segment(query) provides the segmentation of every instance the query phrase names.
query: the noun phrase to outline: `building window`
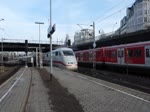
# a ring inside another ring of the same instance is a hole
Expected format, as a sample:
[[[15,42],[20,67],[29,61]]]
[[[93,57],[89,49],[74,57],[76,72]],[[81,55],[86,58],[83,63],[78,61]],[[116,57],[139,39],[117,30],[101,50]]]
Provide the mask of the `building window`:
[[[143,23],[143,18],[138,18],[138,22],[139,24]]]
[[[144,22],[147,22],[147,17],[144,17]]]
[[[147,15],[147,10],[144,10],[144,14]]]

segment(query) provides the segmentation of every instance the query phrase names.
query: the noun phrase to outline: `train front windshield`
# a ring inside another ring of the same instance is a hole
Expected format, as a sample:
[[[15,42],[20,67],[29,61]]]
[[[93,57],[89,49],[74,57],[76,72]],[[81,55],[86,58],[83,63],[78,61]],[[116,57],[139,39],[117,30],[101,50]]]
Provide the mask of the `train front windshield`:
[[[63,51],[64,56],[74,56],[74,55],[73,51],[68,50],[64,50],[66,51]]]

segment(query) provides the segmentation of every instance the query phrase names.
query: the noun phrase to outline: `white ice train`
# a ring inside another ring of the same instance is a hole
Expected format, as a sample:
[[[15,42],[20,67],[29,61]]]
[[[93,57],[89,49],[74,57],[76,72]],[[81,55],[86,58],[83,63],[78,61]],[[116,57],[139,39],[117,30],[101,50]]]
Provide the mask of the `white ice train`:
[[[72,49],[68,48],[59,48],[57,49],[52,51],[52,55],[53,65],[61,68],[65,68],[71,70],[77,70],[78,68],[78,66],[76,58],[74,53]],[[48,53],[44,53],[43,58],[43,64],[49,65],[50,63],[50,52],[46,52]]]

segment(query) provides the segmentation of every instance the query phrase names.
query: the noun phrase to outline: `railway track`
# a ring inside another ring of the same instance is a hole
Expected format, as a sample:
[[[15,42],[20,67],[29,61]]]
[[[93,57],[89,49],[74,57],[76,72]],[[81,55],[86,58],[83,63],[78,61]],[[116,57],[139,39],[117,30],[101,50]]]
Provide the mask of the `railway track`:
[[[9,109],[12,108],[12,111],[18,111],[18,110],[23,112],[27,112],[27,106],[29,101],[30,91],[31,93],[32,81],[32,68],[26,68],[19,71],[18,71],[21,68],[17,66],[17,67],[11,69],[9,72],[2,75],[1,74],[0,81],[1,83],[4,82],[4,78],[6,79],[10,79],[8,78],[11,74],[12,77],[14,74],[14,78],[13,76],[12,79],[7,81],[6,83],[2,84],[2,88],[1,88],[3,92],[0,94],[1,95],[0,98],[0,104],[4,103],[3,102],[3,101],[8,102],[12,102],[13,100],[14,106],[13,104],[14,108],[10,106],[12,106],[13,105],[9,105],[10,107],[6,109],[7,110],[11,110]],[[17,99],[18,95],[21,98]],[[15,105],[18,105],[18,107],[15,107]],[[5,109],[3,108],[2,110],[5,110]],[[17,73],[16,73],[17,71],[19,72]],[[23,93],[22,91],[23,91],[25,92]],[[17,98],[16,99],[16,100],[13,99]],[[22,81],[24,80],[25,82]],[[10,98],[5,98],[8,97]],[[23,90],[21,89],[25,89]],[[8,105],[7,103],[6,105]],[[29,75],[26,75],[27,74]],[[12,95],[13,94],[15,95]],[[1,111],[1,108],[0,110]]]
[[[150,93],[150,77],[145,77],[134,75],[129,74],[127,75],[128,74],[123,74],[111,72],[99,70],[91,69],[87,68],[79,67],[78,72],[83,74],[97,78],[108,81],[114,83],[122,85],[128,87],[138,90],[143,92]]]
[[[12,76],[20,69],[20,66],[14,66],[16,67],[11,67],[10,69],[10,67],[4,71],[0,73],[0,85]]]

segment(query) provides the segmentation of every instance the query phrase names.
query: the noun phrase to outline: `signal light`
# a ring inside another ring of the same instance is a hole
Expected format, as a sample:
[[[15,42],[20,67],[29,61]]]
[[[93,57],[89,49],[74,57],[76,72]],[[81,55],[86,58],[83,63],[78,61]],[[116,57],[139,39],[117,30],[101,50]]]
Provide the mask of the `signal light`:
[[[69,38],[67,43],[69,47],[70,45],[71,47],[71,40]]]

